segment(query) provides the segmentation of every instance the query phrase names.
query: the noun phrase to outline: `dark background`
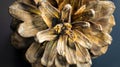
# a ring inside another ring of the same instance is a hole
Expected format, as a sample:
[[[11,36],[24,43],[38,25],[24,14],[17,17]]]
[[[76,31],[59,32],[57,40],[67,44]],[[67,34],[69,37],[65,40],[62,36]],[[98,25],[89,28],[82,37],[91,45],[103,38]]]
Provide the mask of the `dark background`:
[[[10,45],[10,41],[9,37],[11,33],[10,27],[11,19],[11,18],[8,12],[8,6],[15,0],[0,0],[0,67],[30,67],[29,63],[26,62],[21,55],[22,52],[21,52],[17,50],[13,47]],[[93,60],[93,66],[91,67],[120,67],[120,0],[112,0],[115,4],[116,5],[116,9],[114,14],[116,22],[116,26],[114,27],[112,32],[111,34],[113,38],[113,39],[112,46],[111,44],[106,54],[101,56],[102,57],[96,58],[98,59]]]

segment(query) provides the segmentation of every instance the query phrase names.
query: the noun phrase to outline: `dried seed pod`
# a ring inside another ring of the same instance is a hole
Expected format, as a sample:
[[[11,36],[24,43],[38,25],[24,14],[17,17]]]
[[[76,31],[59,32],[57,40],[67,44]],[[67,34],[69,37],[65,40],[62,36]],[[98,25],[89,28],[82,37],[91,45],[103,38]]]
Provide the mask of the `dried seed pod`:
[[[92,63],[92,61],[91,61],[93,57],[97,57],[103,54],[107,51],[109,44],[111,44],[112,38],[110,35],[112,28],[115,24],[115,22],[113,14],[115,8],[114,4],[110,1],[106,0],[79,0],[17,0],[10,6],[9,11],[11,15],[12,15],[14,19],[18,19],[14,21],[16,22],[12,22],[11,25],[12,28],[15,33],[12,36],[12,44],[14,44],[18,46],[20,46],[20,44],[28,44],[24,42],[29,42],[30,39],[23,39],[25,38],[34,37],[34,38],[30,46],[27,50],[25,56],[26,54],[26,59],[31,63],[32,67],[69,67],[73,66],[80,67],[91,67]],[[21,39],[16,39],[18,38],[20,38]],[[15,39],[17,42],[16,44]]]

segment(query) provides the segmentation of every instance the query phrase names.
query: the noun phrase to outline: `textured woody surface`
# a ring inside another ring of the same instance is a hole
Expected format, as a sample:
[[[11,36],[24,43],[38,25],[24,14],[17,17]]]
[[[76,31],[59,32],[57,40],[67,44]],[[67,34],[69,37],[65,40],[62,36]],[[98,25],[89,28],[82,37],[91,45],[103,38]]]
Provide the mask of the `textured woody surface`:
[[[114,4],[110,1],[100,0],[17,0],[9,7],[9,11],[11,15],[12,15],[14,19],[12,23],[11,24],[11,29],[12,27],[14,33],[11,37],[11,42],[15,47],[20,48],[29,47],[26,52],[26,59],[31,63],[32,67],[45,67],[43,66],[50,67],[70,67],[74,66],[79,67],[91,67],[92,62],[91,61],[92,57],[97,57],[103,54],[107,51],[109,44],[111,44],[112,39],[110,35],[112,28],[115,24],[113,13],[115,8]]]

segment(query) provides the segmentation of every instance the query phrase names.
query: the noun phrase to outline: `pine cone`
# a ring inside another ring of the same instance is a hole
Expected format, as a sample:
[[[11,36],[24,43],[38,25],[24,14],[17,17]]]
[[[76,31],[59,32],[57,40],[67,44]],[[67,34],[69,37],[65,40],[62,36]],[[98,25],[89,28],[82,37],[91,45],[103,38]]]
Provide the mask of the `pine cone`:
[[[73,67],[90,67],[92,63],[91,60],[92,58],[97,57],[105,53],[106,53],[108,47],[112,40],[112,38],[110,35],[112,28],[115,24],[113,13],[115,8],[114,4],[110,1],[96,0],[17,0],[9,7],[9,11],[13,18],[13,22],[11,24],[11,28],[13,31],[13,33],[11,37],[11,43],[17,48],[25,48],[29,47],[26,52],[25,55],[27,60],[31,63],[32,67]]]

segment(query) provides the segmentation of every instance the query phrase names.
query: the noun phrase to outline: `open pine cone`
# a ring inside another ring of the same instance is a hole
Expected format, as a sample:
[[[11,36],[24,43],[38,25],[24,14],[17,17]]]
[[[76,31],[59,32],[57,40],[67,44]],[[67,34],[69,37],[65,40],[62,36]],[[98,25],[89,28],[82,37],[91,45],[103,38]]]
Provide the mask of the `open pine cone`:
[[[112,28],[115,24],[113,13],[115,8],[114,4],[110,1],[106,0],[16,0],[9,8],[10,13],[13,17],[13,22],[11,23],[11,27],[13,31],[13,33],[11,36],[11,43],[17,48],[25,48],[29,47],[27,50],[25,55],[27,60],[31,63],[32,67],[82,67],[90,67],[92,63],[91,58],[100,56],[101,55],[105,53],[108,47],[112,40],[111,36],[109,35],[112,29]]]

